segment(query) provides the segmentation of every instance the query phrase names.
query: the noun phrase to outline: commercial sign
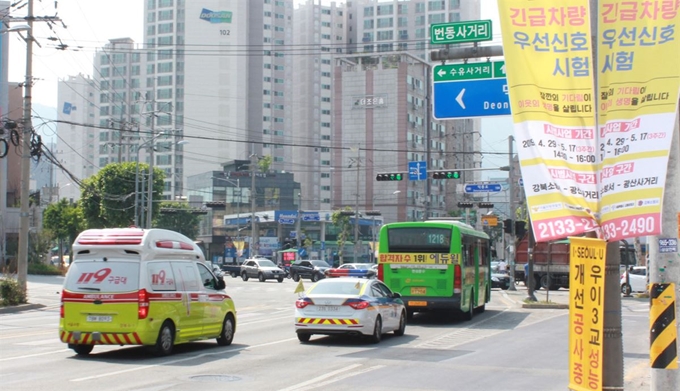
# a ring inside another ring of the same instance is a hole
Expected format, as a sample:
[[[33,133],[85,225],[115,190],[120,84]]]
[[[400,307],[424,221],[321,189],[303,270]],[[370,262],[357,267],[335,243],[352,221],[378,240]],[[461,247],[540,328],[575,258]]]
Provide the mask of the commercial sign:
[[[603,0],[599,2],[598,23],[597,63],[593,63],[589,5],[588,0],[561,1],[543,0],[499,0],[499,8],[511,108],[524,186],[536,240],[542,242],[595,230],[601,231],[603,238],[610,241],[660,233],[661,202],[680,82],[680,40],[676,28],[680,23],[677,4],[671,1],[664,7],[655,8],[660,2]],[[597,72],[597,90],[592,89]]]
[[[479,117],[498,115],[510,115],[510,109],[504,60],[495,62],[434,65],[432,74],[433,86],[433,116],[437,119],[445,119]]]
[[[231,23],[232,19],[232,11],[213,11],[203,8],[200,15],[200,19],[207,21],[214,24],[221,23]]]
[[[488,41],[492,39],[492,25],[491,20],[476,20],[474,21],[455,22],[436,24],[431,24],[430,29],[431,44],[447,44],[473,42]]]
[[[604,311],[604,279],[606,247],[606,241],[599,239],[576,237],[570,237],[570,273],[569,292],[570,296],[569,331],[569,388],[575,391],[602,390],[602,383]]]
[[[386,97],[381,95],[374,96],[372,94],[371,96],[355,97],[353,99],[354,103],[352,109],[363,109],[380,108],[386,106]]]

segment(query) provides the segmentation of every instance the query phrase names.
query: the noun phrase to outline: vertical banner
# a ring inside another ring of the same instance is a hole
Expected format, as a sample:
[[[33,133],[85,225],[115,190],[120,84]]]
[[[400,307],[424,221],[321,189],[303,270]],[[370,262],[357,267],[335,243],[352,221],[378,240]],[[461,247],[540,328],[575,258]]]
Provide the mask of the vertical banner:
[[[556,1],[552,0],[498,0],[511,109],[523,181],[535,237],[538,242],[559,239],[593,230],[597,227],[598,192],[595,168],[597,145],[595,131],[593,74],[591,33],[587,0]]]
[[[603,341],[604,295],[604,276],[606,256],[606,240],[577,237],[570,237],[570,307],[569,330],[569,388],[576,391],[595,390],[602,390]]]
[[[600,200],[600,215],[604,238],[609,241],[639,236],[661,234],[661,209],[673,129],[676,121],[676,110],[680,85],[680,15],[678,11],[680,3],[675,0],[638,1],[600,0],[599,4],[598,31],[598,89],[600,98],[598,116]]]

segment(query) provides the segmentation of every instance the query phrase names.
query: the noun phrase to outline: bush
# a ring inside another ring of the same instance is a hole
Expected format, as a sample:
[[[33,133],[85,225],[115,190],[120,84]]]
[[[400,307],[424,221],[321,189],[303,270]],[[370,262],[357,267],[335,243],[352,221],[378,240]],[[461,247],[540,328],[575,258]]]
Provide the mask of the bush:
[[[27,302],[26,297],[26,293],[20,286],[17,280],[10,278],[2,278],[0,281],[0,303],[4,306],[15,305],[22,304]]]
[[[63,275],[67,269],[60,269],[56,266],[40,263],[28,263],[28,269],[27,273],[34,275]]]

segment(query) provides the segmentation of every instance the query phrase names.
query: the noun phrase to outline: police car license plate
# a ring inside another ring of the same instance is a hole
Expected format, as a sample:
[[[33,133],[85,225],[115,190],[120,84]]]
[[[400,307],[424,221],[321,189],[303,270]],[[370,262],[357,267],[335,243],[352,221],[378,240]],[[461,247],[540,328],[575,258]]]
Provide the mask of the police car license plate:
[[[320,312],[335,312],[339,311],[339,306],[319,306],[317,307]]]
[[[112,316],[100,316],[102,315],[96,316],[90,315],[88,316],[87,317],[87,321],[90,322],[112,322]]]

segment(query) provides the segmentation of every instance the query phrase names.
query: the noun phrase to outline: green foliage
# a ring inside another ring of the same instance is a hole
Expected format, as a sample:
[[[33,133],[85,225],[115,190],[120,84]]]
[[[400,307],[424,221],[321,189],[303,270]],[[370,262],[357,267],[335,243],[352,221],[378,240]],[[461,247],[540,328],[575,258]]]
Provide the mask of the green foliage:
[[[340,264],[344,263],[343,252],[345,243],[350,236],[352,227],[350,223],[350,216],[342,214],[342,210],[337,210],[332,213],[331,219],[334,225],[339,228],[339,232],[337,236],[338,254],[340,258]],[[343,210],[348,211],[352,211],[352,208],[347,207]]]
[[[131,162],[113,163],[106,166],[93,176],[84,181],[80,203],[81,209],[88,228],[121,227],[132,225],[135,219],[134,213],[135,205],[135,183],[139,184],[140,191],[142,183],[147,183],[148,179],[149,168],[147,164]],[[160,205],[164,188],[164,172],[160,169],[154,167],[153,180],[152,209],[152,219],[159,215]],[[140,209],[147,192],[142,193],[138,192]],[[135,180],[138,166],[139,172],[137,183]]]
[[[194,214],[190,213],[193,209],[186,203],[168,202],[164,202],[159,206],[163,209],[170,209],[174,211],[174,213],[161,213],[155,221],[154,226],[157,228],[162,228],[172,230],[181,233],[190,238],[195,239],[199,232],[199,226],[201,218],[201,215]]]
[[[85,229],[85,220],[83,216],[83,210],[75,204],[69,203],[65,198],[56,203],[49,205],[44,213],[43,220],[43,226],[54,234],[54,237],[61,242],[66,242],[70,246],[80,232]]]
[[[17,280],[10,278],[2,278],[0,281],[0,303],[4,306],[15,305],[22,304],[27,302],[26,298],[26,293],[21,287]]]
[[[55,266],[42,263],[28,263],[28,269],[27,274],[36,275],[63,275],[66,270],[62,270]]]
[[[50,251],[52,244],[52,235],[49,231],[45,230],[40,232],[30,232],[28,240],[28,264],[35,263],[40,263],[46,261],[46,258]]]
[[[257,165],[258,163],[259,170],[262,172],[268,172],[272,164],[272,157],[268,155],[263,157],[259,159]]]

